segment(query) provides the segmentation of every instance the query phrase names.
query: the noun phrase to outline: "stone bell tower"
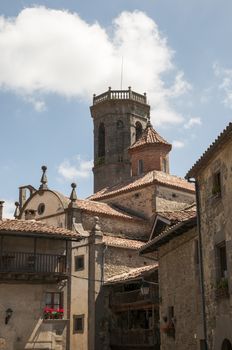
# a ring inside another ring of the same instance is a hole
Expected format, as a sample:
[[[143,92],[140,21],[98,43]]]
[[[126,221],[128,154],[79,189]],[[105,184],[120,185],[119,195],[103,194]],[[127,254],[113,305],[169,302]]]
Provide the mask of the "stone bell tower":
[[[94,177],[94,192],[98,191],[105,187],[112,186],[125,180],[131,176],[131,171],[130,158],[128,153],[128,149],[135,141],[141,137],[143,131],[146,127],[148,118],[150,113],[150,107],[147,103],[146,94],[139,94],[133,91],[129,86],[128,90],[111,90],[111,88],[106,92],[97,96],[93,95],[93,104],[90,108],[94,126],[94,165],[93,169]]]

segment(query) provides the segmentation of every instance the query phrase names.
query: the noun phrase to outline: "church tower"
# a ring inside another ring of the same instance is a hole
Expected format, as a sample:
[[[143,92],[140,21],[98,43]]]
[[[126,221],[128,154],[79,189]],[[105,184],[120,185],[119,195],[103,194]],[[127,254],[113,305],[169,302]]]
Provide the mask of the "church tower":
[[[129,86],[128,90],[111,90],[111,88],[106,92],[97,96],[93,95],[93,104],[90,108],[94,126],[94,165],[93,169],[94,177],[94,192],[98,191],[105,187],[112,186],[127,179],[131,176],[131,167],[128,149],[134,142],[140,138],[146,126],[150,112],[150,107],[147,103],[146,94],[139,94],[133,91]]]

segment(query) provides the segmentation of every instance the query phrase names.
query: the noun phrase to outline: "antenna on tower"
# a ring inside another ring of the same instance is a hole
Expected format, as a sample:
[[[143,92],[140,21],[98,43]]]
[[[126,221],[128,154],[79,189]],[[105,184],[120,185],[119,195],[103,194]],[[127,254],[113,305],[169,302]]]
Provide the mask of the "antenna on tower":
[[[123,76],[123,57],[122,55],[121,68],[121,87],[120,85],[122,91]]]

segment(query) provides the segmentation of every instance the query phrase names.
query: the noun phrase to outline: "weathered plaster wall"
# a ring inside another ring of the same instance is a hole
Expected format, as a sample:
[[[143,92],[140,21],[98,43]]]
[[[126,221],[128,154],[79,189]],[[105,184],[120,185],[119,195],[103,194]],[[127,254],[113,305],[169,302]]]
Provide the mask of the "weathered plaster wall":
[[[200,311],[199,306],[199,273],[198,266],[196,262],[196,238],[197,234],[195,229],[193,229],[172,240],[168,243],[160,247],[159,254],[159,272],[160,294],[161,301],[160,308],[161,329],[165,324],[162,317],[168,316],[168,307],[174,306],[175,328],[175,339],[161,331],[161,350],[194,350],[198,349],[199,339],[200,335],[199,330],[199,315]]]
[[[58,288],[55,284],[39,284],[17,283],[1,283],[0,286],[0,344],[2,343],[0,349],[9,350],[36,349],[65,350],[66,326],[66,320],[42,320],[43,310],[45,306],[45,293],[48,292],[62,291],[63,287]],[[7,325],[5,323],[5,313],[8,308],[13,309],[13,314]],[[64,305],[64,309],[66,310],[67,305]]]

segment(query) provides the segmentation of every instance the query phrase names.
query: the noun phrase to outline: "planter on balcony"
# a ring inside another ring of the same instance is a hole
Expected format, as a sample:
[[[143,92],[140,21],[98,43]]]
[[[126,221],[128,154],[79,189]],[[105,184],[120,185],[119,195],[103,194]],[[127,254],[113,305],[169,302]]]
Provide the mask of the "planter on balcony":
[[[63,309],[59,309],[49,308],[45,307],[47,308],[44,308],[43,315],[44,319],[63,319],[64,315],[64,311]]]

